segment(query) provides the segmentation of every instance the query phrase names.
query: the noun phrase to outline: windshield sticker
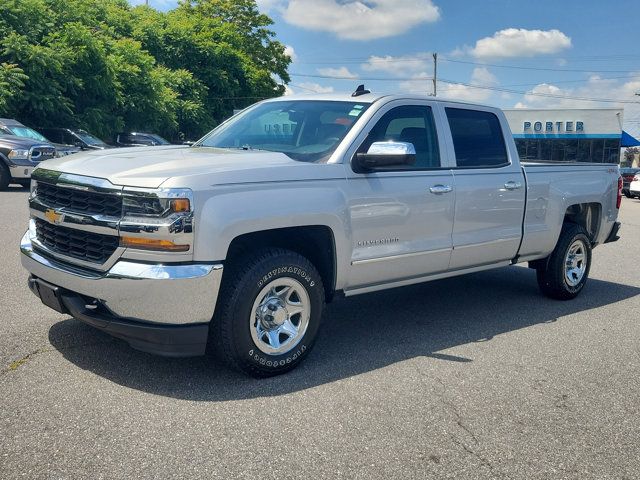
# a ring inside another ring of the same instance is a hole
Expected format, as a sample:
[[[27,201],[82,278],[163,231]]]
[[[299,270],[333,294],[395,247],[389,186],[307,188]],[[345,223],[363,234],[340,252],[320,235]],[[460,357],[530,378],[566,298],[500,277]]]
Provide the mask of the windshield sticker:
[[[362,111],[355,108],[351,110],[348,115],[351,116],[355,116],[355,117],[359,116],[362,112]]]

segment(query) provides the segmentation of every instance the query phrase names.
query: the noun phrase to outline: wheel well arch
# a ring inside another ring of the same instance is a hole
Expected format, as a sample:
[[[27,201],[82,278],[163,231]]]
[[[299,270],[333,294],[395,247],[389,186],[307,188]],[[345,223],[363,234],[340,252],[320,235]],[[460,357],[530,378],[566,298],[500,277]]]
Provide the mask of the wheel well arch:
[[[261,248],[283,248],[297,253],[308,259],[317,269],[322,279],[325,290],[326,301],[330,302],[334,296],[336,281],[336,251],[334,234],[330,227],[323,225],[301,226],[277,228],[243,234],[233,239],[229,246],[226,257],[228,262],[238,258],[247,252]]]
[[[598,232],[602,211],[602,204],[595,202],[590,203],[582,203],[570,205],[565,212],[563,223],[574,223],[580,225],[586,230],[591,241],[595,242]]]

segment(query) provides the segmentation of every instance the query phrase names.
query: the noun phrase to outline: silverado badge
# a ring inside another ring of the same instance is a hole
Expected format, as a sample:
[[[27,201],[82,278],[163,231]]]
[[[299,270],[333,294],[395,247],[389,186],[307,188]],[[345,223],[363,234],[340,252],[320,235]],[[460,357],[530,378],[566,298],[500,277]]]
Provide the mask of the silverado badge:
[[[52,209],[47,209],[45,213],[45,216],[50,223],[56,224],[56,225],[61,223],[64,216],[62,213],[59,213]]]

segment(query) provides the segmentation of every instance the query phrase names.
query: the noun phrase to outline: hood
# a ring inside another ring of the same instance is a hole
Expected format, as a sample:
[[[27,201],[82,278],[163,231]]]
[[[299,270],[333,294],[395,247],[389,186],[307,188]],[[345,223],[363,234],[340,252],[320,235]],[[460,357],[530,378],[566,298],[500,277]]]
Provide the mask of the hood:
[[[311,174],[310,169],[317,171],[320,165],[294,161],[282,153],[261,151],[251,151],[172,145],[170,146],[136,147],[82,152],[69,156],[42,162],[39,167],[73,174],[104,178],[114,184],[136,187],[157,188],[170,179],[170,186],[190,187],[204,183],[209,185],[269,181],[298,180],[315,177],[317,173]]]
[[[43,145],[52,146],[51,143],[47,142],[38,141],[33,139],[11,135],[0,135],[0,146],[6,146],[13,149],[18,148],[29,148],[36,145]]]

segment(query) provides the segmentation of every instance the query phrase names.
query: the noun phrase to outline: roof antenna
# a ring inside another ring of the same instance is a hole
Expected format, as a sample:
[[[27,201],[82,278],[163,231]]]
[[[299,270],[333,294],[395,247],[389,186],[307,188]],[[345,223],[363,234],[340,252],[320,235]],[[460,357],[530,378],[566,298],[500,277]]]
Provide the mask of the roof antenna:
[[[357,97],[362,95],[371,93],[370,90],[365,89],[365,88],[364,84],[362,84],[357,87],[357,89],[352,94],[351,96],[353,97]]]

